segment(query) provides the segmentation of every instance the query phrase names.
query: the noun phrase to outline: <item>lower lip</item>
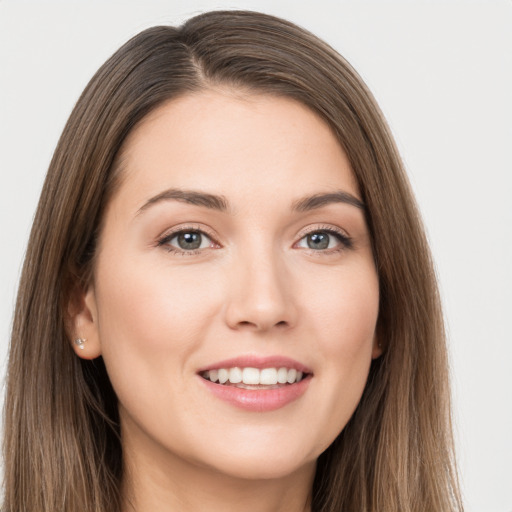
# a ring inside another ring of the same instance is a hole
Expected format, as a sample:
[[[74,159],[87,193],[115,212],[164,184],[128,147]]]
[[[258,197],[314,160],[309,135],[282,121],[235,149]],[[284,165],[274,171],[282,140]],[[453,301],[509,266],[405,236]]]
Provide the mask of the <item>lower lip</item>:
[[[222,400],[238,408],[250,411],[259,412],[265,412],[279,409],[296,400],[304,394],[311,380],[311,376],[308,376],[297,383],[281,386],[283,387],[268,389],[246,389],[214,383],[199,376],[199,377],[209,391]]]

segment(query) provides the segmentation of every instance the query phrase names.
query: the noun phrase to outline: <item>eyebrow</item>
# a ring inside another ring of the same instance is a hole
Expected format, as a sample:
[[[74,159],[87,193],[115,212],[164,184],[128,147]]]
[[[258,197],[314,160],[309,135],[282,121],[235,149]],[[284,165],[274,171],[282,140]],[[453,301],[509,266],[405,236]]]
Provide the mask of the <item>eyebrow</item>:
[[[292,208],[294,210],[300,212],[305,212],[323,207],[333,203],[344,203],[358,208],[365,211],[365,206],[363,202],[350,193],[343,191],[335,191],[337,192],[321,193],[305,197],[294,202]]]
[[[227,200],[224,196],[212,194],[196,191],[171,188],[162,192],[151,198],[137,211],[137,216],[153,205],[163,201],[173,200],[186,203],[193,205],[205,207],[209,209],[225,212],[229,210],[229,204]],[[335,191],[337,192],[320,193],[305,197],[295,201],[292,204],[292,211],[305,212],[321,208],[330,204],[337,203],[344,203],[358,208],[364,211],[365,207],[364,203],[353,195],[344,191]]]
[[[187,190],[177,189],[169,189],[151,198],[137,211],[137,215],[143,212],[151,206],[162,201],[174,200],[198,206],[202,206],[207,208],[224,212],[228,210],[228,202],[225,197],[217,195],[202,192]]]

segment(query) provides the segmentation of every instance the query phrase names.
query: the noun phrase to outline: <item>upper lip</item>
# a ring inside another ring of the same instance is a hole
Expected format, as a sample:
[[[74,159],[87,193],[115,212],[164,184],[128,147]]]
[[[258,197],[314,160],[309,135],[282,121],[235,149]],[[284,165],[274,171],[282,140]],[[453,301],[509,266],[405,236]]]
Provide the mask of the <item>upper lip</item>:
[[[247,355],[243,355],[210,364],[199,369],[198,374],[206,371],[215,369],[239,367],[244,368],[248,367],[260,369],[269,368],[278,368],[285,367],[289,369],[295,369],[304,373],[311,374],[312,370],[305,365],[289,357],[278,355],[269,356]]]

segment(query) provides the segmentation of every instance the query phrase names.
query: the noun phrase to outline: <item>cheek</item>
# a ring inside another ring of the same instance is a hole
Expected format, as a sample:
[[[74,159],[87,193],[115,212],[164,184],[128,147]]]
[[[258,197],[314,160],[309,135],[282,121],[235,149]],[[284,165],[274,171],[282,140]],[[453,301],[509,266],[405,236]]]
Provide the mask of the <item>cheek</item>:
[[[323,293],[319,293],[319,288],[315,287],[315,293],[310,293],[308,297],[309,308],[304,310],[307,314],[307,320],[311,330],[310,335],[314,341],[320,364],[315,386],[315,394],[324,398],[316,403],[316,413],[323,426],[325,435],[319,438],[316,451],[321,452],[332,442],[343,429],[355,411],[365,387],[371,362],[378,313],[379,297],[378,281],[375,272],[370,267],[366,272],[332,272],[329,280],[324,283],[325,289]]]
[[[204,272],[192,270],[192,266],[176,271],[160,261],[150,265],[133,257],[110,264],[106,256],[97,273],[98,291],[99,333],[103,358],[111,381],[120,402],[124,420],[129,416],[131,424],[149,428],[150,425],[165,425],[168,433],[162,438],[181,439],[184,428],[176,411],[190,410],[190,415],[200,419],[201,407],[191,408],[194,399],[187,388],[192,370],[192,357],[208,334],[220,302],[214,295],[215,280],[205,279]]]
[[[379,301],[379,291],[378,280],[374,266],[368,263],[361,268],[349,266],[334,270],[322,279],[317,276],[312,276],[311,283],[303,291],[304,311],[308,318],[308,322],[311,327],[321,338],[324,349],[335,354],[344,355],[343,359],[349,361],[353,358],[357,358],[362,350],[366,353],[372,346],[378,313]]]
[[[101,284],[98,292],[101,330],[103,331],[102,342],[106,344],[115,344],[120,334],[132,343],[141,345],[145,352],[152,349],[164,349],[172,343],[174,351],[190,345],[191,339],[214,312],[209,311],[212,303],[207,300],[211,295],[206,287],[212,285],[211,280],[203,279],[199,272],[170,271],[165,265],[159,264],[151,266],[143,262],[131,261],[126,263],[121,262],[117,265],[106,265],[96,280]]]
[[[209,328],[216,313],[217,307],[209,288],[216,284],[196,271],[172,271],[159,261],[154,266],[132,258],[109,265],[108,258],[104,258],[105,263],[98,271],[97,280],[99,284],[97,289],[101,349],[111,380],[118,394],[124,394],[122,389],[139,382],[139,389],[157,380],[162,387],[172,380],[174,386],[179,384],[182,373],[187,371],[189,356],[194,353]],[[137,379],[129,379],[136,375]]]

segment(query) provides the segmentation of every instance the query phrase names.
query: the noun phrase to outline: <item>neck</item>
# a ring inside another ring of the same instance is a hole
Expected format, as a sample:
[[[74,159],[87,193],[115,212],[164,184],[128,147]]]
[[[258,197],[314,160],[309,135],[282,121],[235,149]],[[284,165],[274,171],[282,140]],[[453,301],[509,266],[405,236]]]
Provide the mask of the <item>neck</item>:
[[[199,512],[205,510],[212,512],[237,512],[241,510],[248,512],[310,512],[311,508],[310,497],[311,493],[313,468],[305,468],[283,478],[259,480],[239,479],[229,475],[225,475],[209,468],[189,467],[185,464],[175,465],[168,471],[160,466],[139,463],[136,468],[132,465],[128,466],[123,486],[125,501],[123,512],[141,512],[149,510],[153,512]]]
[[[148,450],[133,452],[124,444],[125,471],[122,489],[124,501],[123,512],[142,512],[150,510],[154,512],[201,512],[205,510],[212,512],[238,512],[242,510],[246,512],[311,512],[311,494],[315,469],[315,462],[279,478],[257,479],[240,478],[222,472],[215,468],[205,467],[182,459],[176,455]]]

